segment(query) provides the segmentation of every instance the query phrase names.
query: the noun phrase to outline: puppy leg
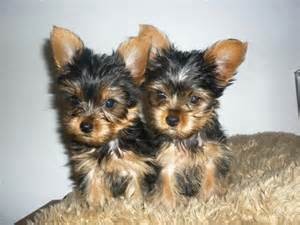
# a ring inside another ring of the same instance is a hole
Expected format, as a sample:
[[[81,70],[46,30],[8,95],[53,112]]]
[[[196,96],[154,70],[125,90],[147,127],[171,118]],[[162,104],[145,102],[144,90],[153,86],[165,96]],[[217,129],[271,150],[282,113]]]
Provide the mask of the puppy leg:
[[[88,174],[86,178],[85,185],[84,193],[89,206],[93,208],[96,207],[102,206],[106,203],[106,198],[110,196],[111,195],[110,193],[105,186],[105,182],[104,184],[101,174],[97,174],[95,170],[91,170]]]
[[[223,145],[216,143],[206,143],[204,146],[204,152],[206,160],[204,167],[202,181],[202,193],[204,200],[208,200],[213,194],[221,195],[226,192],[226,188],[227,174],[228,174],[231,162],[231,154],[229,148]]]

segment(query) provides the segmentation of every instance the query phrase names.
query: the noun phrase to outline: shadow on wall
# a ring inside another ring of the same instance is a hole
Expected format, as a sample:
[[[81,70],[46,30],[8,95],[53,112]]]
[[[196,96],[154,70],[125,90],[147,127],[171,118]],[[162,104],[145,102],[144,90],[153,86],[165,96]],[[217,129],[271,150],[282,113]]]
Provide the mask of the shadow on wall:
[[[57,116],[56,118],[58,118],[56,122],[57,122],[58,126],[57,127],[57,132],[59,135],[60,142],[63,144],[65,150],[65,154],[69,156],[69,152],[67,150],[67,145],[68,145],[70,141],[63,131],[63,126],[62,128],[63,120],[63,103],[61,99],[62,98],[59,98],[57,94],[58,90],[56,86],[57,81],[58,77],[57,75],[58,73],[52,54],[51,44],[49,39],[46,39],[43,44],[42,49],[43,58],[44,58],[46,64],[47,72],[50,81],[48,89],[48,91],[52,96],[51,107],[56,110]],[[72,171],[70,171],[70,167],[68,167],[69,169],[69,178]]]

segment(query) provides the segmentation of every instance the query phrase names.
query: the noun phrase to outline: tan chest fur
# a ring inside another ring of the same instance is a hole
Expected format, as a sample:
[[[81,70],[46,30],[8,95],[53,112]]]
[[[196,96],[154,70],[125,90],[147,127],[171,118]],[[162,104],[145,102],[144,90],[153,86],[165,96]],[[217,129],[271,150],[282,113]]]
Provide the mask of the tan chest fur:
[[[170,204],[174,206],[178,200],[182,200],[183,196],[179,193],[179,189],[176,179],[176,174],[183,174],[183,171],[190,168],[193,168],[199,171],[199,175],[197,178],[200,182],[201,189],[199,193],[200,194],[194,197],[202,197],[206,199],[213,193],[219,189],[217,187],[219,183],[216,174],[217,165],[220,159],[227,157],[224,153],[224,147],[217,143],[211,142],[207,142],[200,146],[199,145],[199,150],[193,153],[180,144],[169,143],[163,146],[162,147],[157,157],[157,161],[162,167],[160,175],[160,181],[159,185],[158,192],[159,199],[165,203]]]
[[[142,193],[141,186],[142,180],[146,173],[150,173],[152,169],[147,162],[151,161],[152,159],[140,156],[130,151],[122,151],[117,154],[115,152],[111,152],[109,157],[104,159],[99,163],[97,158],[93,154],[96,149],[92,149],[91,151],[83,154],[75,155],[72,157],[72,161],[76,161],[75,172],[79,174],[85,174],[85,188],[84,193],[89,204],[93,206],[102,205],[113,196],[111,189],[111,185],[108,181],[110,176],[114,175],[119,177],[128,178],[128,184],[123,195],[126,198],[133,198],[138,200],[142,198]]]
[[[161,174],[164,176],[172,177],[176,172],[177,171],[185,167],[190,161],[191,157],[189,153],[183,149],[178,148],[178,146],[173,143],[170,143],[164,146],[163,146],[157,158],[158,163],[162,166],[162,169]]]

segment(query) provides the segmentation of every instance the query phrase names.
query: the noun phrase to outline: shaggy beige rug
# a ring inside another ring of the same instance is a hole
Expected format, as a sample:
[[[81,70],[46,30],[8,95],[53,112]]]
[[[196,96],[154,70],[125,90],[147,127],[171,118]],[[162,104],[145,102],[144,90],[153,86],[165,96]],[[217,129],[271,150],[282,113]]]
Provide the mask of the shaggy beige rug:
[[[29,224],[60,224],[75,225],[80,224],[87,225],[106,224],[104,225],[117,224],[130,224],[134,225],[139,224],[145,225],[152,224],[163,224],[167,225],[172,224],[214,224],[219,225],[228,224],[232,225],[249,224],[291,224],[295,225],[300,224],[300,136],[282,133],[263,133],[254,135],[239,135],[230,138],[230,145],[235,154],[235,164],[232,173],[232,178],[230,190],[224,198],[220,199],[212,199],[206,203],[197,201],[192,201],[188,206],[176,208],[173,212],[162,208],[147,206],[135,205],[122,201],[115,201],[103,209],[93,210],[88,210],[76,193],[69,194],[67,198],[60,203],[42,210],[35,216],[34,221],[29,221]]]

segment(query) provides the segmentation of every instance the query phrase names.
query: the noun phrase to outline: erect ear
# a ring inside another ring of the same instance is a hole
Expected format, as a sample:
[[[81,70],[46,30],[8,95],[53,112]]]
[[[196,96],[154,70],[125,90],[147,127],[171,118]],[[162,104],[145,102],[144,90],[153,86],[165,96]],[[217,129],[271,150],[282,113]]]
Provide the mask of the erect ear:
[[[162,32],[157,28],[154,26],[145,24],[141,24],[139,27],[139,37],[141,37],[147,40],[151,43],[150,58],[151,59],[155,57],[161,50],[170,48],[170,42],[167,36],[167,35]]]
[[[80,38],[75,34],[67,29],[55,26],[54,26],[51,33],[50,42],[51,44],[52,52],[54,59],[56,65],[59,70],[63,70],[63,67],[69,63],[71,63],[74,56],[81,53],[84,47],[84,45]]]
[[[247,43],[236,39],[228,39],[226,40],[218,41],[210,47],[205,51],[204,58],[207,62],[216,64],[216,68],[218,84],[225,87],[230,81],[235,74],[238,67],[244,60],[247,49]]]
[[[117,51],[123,58],[125,62],[126,67],[131,73],[133,79],[137,85],[140,85],[144,80],[144,75],[148,60],[149,56],[150,47],[150,43],[148,40],[141,37],[133,37],[125,41],[119,45]]]
[[[123,58],[125,62],[127,68],[129,69],[136,84],[140,85],[144,80],[144,75],[148,60],[154,58],[162,49],[166,49],[170,47],[170,43],[166,35],[160,31],[155,27],[151,25],[140,25],[139,33],[137,37],[133,37],[126,41],[120,44],[117,51]]]

